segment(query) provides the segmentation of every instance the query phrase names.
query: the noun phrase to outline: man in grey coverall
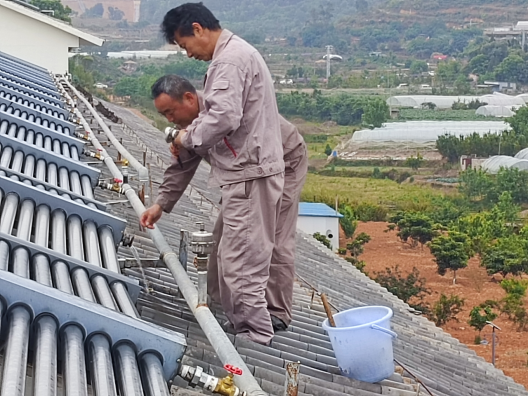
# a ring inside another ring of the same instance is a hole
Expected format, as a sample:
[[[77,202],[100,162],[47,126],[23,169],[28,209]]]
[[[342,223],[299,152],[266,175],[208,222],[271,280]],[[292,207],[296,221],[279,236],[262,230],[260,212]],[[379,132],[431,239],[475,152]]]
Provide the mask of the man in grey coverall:
[[[307,172],[307,157],[306,146],[296,127],[280,116],[281,136],[284,150],[285,172],[285,181],[280,210],[275,235],[275,244],[272,255],[269,278],[266,288],[267,307],[275,330],[284,330],[291,320],[294,274],[295,236],[299,197]],[[184,128],[194,120],[203,108],[203,96],[195,91],[194,87],[186,80],[178,76],[168,75],[159,79],[152,87],[152,94],[156,109],[170,121]],[[197,170],[203,157],[183,149],[176,152],[171,148],[173,154],[177,153],[182,164],[174,156],[171,166],[165,171],[163,183],[159,187],[156,203],[143,213],[140,219],[142,226],[150,227],[159,220],[163,212],[169,213],[180,198]],[[220,273],[215,249],[209,261],[208,282],[208,292],[213,300],[221,302],[220,290],[225,282]],[[214,228],[213,235],[217,243],[222,238],[223,216],[221,211]],[[205,155],[207,162],[209,156]]]
[[[208,9],[201,4],[188,3],[169,11],[162,22],[162,30],[168,42],[177,42],[186,51],[189,57],[211,62],[205,78],[204,91],[204,108],[199,115],[174,141],[174,145],[192,151],[201,156],[208,154],[211,165],[210,187],[221,187],[222,205],[222,237],[218,243],[218,270],[220,277],[219,293],[222,306],[238,335],[266,345],[273,337],[273,328],[266,298],[266,292],[284,181],[284,166],[280,124],[272,79],[264,61],[256,49],[227,30],[222,30],[217,20]]]

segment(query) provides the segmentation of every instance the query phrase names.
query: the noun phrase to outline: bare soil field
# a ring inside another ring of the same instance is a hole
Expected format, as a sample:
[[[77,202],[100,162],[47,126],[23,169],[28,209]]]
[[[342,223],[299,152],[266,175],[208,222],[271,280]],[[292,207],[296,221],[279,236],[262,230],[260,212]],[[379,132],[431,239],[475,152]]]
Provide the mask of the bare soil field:
[[[427,279],[426,286],[433,292],[424,300],[431,305],[439,299],[441,292],[448,296],[454,293],[465,300],[463,309],[457,316],[459,321],[451,321],[441,328],[467,345],[490,363],[492,354],[491,341],[491,327],[486,327],[482,332],[481,337],[489,341],[489,345],[475,345],[474,340],[479,333],[468,324],[471,309],[488,299],[499,300],[506,296],[499,283],[486,274],[485,269],[479,266],[479,261],[476,257],[471,259],[467,268],[458,271],[456,286],[452,282],[452,272],[448,272],[445,276],[440,276],[437,272],[437,267],[428,247],[420,248],[411,248],[409,244],[403,244],[397,237],[395,232],[385,232],[388,224],[384,222],[368,222],[359,224],[356,233],[365,232],[371,236],[371,241],[365,245],[365,251],[359,258],[367,263],[365,269],[372,278],[376,272],[384,271],[386,267],[394,268],[396,264],[405,277],[415,267],[420,271],[420,277]],[[515,379],[519,383],[528,388],[528,343],[525,332],[517,330],[517,326],[504,315],[501,315],[493,322],[503,330],[497,331],[498,341],[496,348],[496,366]],[[341,248],[346,246],[346,240],[342,233],[340,244]]]

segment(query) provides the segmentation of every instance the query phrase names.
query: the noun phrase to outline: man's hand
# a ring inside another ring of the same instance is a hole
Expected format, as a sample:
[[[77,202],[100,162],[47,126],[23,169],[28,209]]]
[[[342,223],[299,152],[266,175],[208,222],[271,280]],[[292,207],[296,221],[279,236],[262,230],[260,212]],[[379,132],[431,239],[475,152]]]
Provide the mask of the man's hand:
[[[172,155],[176,158],[180,157],[179,156],[179,147],[174,144],[175,143],[170,143],[169,148]]]
[[[140,222],[141,226],[151,229],[154,229],[154,225],[161,217],[163,212],[161,207],[159,204],[155,204],[143,212],[140,218]]]
[[[174,139],[172,144],[178,147],[182,147],[182,140],[184,136],[187,132],[185,129],[183,129],[179,131],[178,136]]]

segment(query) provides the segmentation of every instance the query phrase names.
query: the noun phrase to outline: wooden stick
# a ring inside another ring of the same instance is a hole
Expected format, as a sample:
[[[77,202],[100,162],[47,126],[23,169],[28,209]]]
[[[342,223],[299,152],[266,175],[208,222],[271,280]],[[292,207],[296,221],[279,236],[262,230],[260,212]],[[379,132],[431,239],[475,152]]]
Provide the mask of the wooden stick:
[[[336,327],[336,326],[331,309],[330,305],[327,300],[326,294],[324,293],[321,294],[321,299],[326,313],[329,321],[329,323],[332,327]]]

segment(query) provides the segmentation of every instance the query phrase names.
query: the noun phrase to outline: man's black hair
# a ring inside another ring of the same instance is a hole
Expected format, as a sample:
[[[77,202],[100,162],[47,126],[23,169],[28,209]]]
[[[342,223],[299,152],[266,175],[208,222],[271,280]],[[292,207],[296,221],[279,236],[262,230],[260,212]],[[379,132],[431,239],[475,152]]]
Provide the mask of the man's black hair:
[[[165,75],[157,80],[151,87],[151,94],[153,99],[157,98],[162,94],[167,94],[172,98],[176,100],[181,101],[183,96],[186,92],[196,93],[195,87],[186,79],[177,75]]]
[[[175,33],[183,37],[194,36],[192,23],[198,23],[205,29],[213,30],[213,31],[221,29],[219,22],[209,9],[201,3],[185,3],[167,12],[161,25],[161,31],[166,41],[170,43],[174,43],[174,37]]]

